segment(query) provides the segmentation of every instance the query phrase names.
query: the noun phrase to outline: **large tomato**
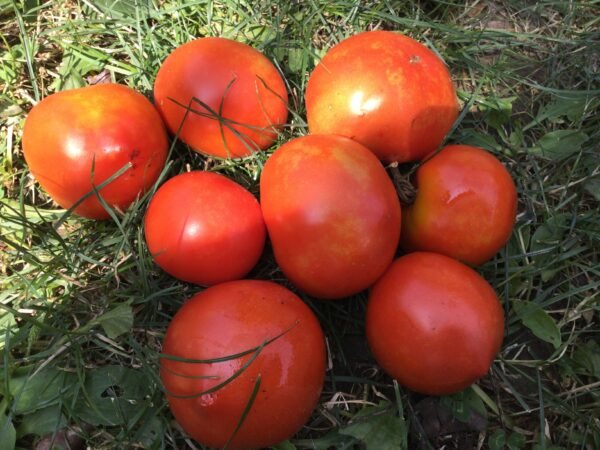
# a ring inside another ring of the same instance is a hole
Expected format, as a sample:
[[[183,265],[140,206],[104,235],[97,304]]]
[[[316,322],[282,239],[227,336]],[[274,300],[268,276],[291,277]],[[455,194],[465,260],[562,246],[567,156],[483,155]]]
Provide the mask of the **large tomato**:
[[[400,235],[400,206],[394,187],[381,163],[368,149],[356,142],[342,136],[311,135],[286,142],[266,162],[260,181],[261,201],[263,213],[277,262],[285,274],[296,286],[315,297],[333,299],[354,294],[370,286],[384,271],[393,259]]]
[[[277,129],[285,123],[287,118],[287,91],[283,80],[276,68],[263,54],[248,45],[224,38],[206,37],[189,42],[175,49],[163,63],[156,77],[154,88],[154,94],[157,105],[170,131],[197,151],[222,158],[246,156],[253,152],[270,146],[276,138]]]
[[[403,385],[414,391],[430,395],[445,395],[462,390],[486,374],[502,343],[504,326],[504,320],[502,308],[492,287],[472,269],[451,258],[434,253],[418,252],[397,259],[372,289],[368,301],[366,319],[366,331],[369,345],[377,361],[385,371]]]
[[[81,216],[98,219],[109,218],[108,213],[92,190],[130,164],[128,169],[100,190],[100,194],[109,206],[124,210],[156,180],[165,163],[168,146],[167,136],[159,114],[144,96],[127,87],[115,84],[102,84],[56,93],[47,97],[32,109],[26,119],[22,140],[24,155],[31,172],[51,198],[63,208],[70,208],[84,196],[91,194],[73,210]]]
[[[175,176],[162,185],[151,200],[145,217],[144,226],[147,245],[156,263],[167,272],[176,278],[201,285],[210,285],[241,278],[247,274],[257,262],[263,250],[266,232],[259,204],[255,197],[240,185],[222,175],[210,172],[194,171]]]
[[[514,182],[505,167],[493,156],[482,149],[465,145],[452,145],[446,147],[439,153],[424,163],[417,171],[417,185],[418,191],[415,203],[403,210],[403,227],[402,244],[405,249],[431,251],[444,254],[474,265],[480,264],[492,258],[510,237],[516,217],[517,196]]]
[[[326,54],[310,76],[306,92],[307,118],[310,132],[317,134],[340,134],[354,139],[371,149],[381,160],[402,162],[420,159],[437,148],[451,128],[458,114],[458,105],[455,91],[448,69],[435,53],[413,39],[397,33],[385,31],[371,31],[358,34],[344,40],[334,47]]]
[[[323,384],[325,369],[325,350],[324,337],[317,319],[309,308],[295,295],[283,287],[268,281],[240,280],[221,284],[210,288],[191,298],[175,315],[165,335],[162,352],[175,357],[200,360],[217,359],[246,352],[265,344],[259,352],[252,351],[242,356],[217,362],[183,362],[165,358],[160,360],[161,376],[172,412],[185,431],[200,443],[211,447],[222,448],[232,436],[255,390],[256,395],[242,425],[226,448],[245,449],[269,447],[290,437],[300,429],[310,416],[318,401]],[[236,374],[240,375],[221,388],[199,395],[224,383]]]

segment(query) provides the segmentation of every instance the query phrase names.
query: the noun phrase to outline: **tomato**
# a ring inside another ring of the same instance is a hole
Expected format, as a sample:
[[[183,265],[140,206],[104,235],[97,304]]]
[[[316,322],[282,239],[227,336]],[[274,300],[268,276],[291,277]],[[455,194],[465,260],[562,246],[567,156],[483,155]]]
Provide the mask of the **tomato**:
[[[155,182],[163,167],[167,157],[168,139],[159,114],[144,96],[127,87],[115,84],[102,84],[55,93],[45,98],[30,111],[25,122],[22,141],[24,156],[32,174],[51,198],[63,208],[72,208],[86,193],[91,195],[76,207],[74,212],[85,217],[97,219],[109,218],[109,214],[92,191],[130,163],[131,167],[100,190],[101,197],[112,207],[124,210],[143,192]]]
[[[394,187],[381,163],[368,149],[356,142],[340,136],[310,135],[287,142],[272,155],[265,165],[260,182],[261,205],[276,260],[285,275],[299,288],[313,296],[326,299],[335,299],[354,294],[370,286],[383,272],[392,261],[400,236],[400,206]]]
[[[424,163],[417,171],[417,179],[418,193],[414,204],[404,208],[402,246],[408,251],[417,250],[432,251],[450,256],[473,265],[478,265],[492,258],[507,242],[511,234],[516,217],[517,197],[515,186],[511,176],[501,163],[492,155],[480,148],[463,145],[452,145],[446,147],[439,153]]]
[[[502,308],[492,287],[472,269],[449,257],[433,253],[418,252],[398,258],[373,287],[368,300],[366,318],[366,332],[369,345],[379,365],[401,384],[417,392],[430,395],[445,395],[460,391],[485,375],[502,344],[504,325],[504,320]]]
[[[264,246],[266,231],[259,204],[255,197],[241,186],[224,176],[210,172],[194,171],[175,176],[160,187],[149,204],[144,223],[145,238],[150,252],[156,263],[168,273],[179,279],[201,285],[211,285],[241,278],[252,269],[260,257]]]
[[[309,130],[315,134],[336,134],[346,136],[356,140],[370,149],[381,159],[388,162],[418,160],[438,148],[458,116],[458,105],[455,90],[449,73],[443,61],[433,52],[415,40],[397,33],[385,31],[371,31],[358,34],[344,40],[328,51],[311,75],[306,89],[306,105]]]
[[[170,408],[178,422],[189,435],[206,446],[222,448],[233,434],[256,387],[257,393],[243,424],[227,448],[247,449],[269,447],[294,435],[309,418],[317,403],[323,386],[325,369],[325,348],[324,337],[317,319],[310,309],[292,292],[272,282],[252,280],[239,280],[225,283],[209,288],[191,298],[174,316],[165,335],[162,353],[181,358],[201,360],[222,358],[244,352],[265,344],[261,351],[220,362],[200,363],[181,362],[165,358],[160,359],[160,374],[165,387]],[[198,395],[223,383],[244,368],[243,372],[228,384],[212,392]]]
[[[154,94],[157,105],[170,131],[198,152],[223,158],[247,156],[255,151],[269,147],[276,138],[277,131],[286,121],[288,113],[287,106],[287,92],[283,79],[273,64],[257,50],[245,44],[224,38],[206,37],[186,43],[175,49],[163,63],[156,77],[154,88]]]

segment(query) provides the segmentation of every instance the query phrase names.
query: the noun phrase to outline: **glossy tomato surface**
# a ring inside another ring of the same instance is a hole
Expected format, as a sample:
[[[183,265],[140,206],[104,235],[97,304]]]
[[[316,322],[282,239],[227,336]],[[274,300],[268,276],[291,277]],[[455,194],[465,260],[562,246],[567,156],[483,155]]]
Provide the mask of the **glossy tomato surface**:
[[[484,279],[469,267],[451,258],[434,253],[418,252],[398,258],[372,289],[368,301],[366,319],[366,332],[369,345],[377,361],[388,374],[410,389],[427,395],[446,395],[462,390],[487,373],[502,343],[504,326],[503,311],[494,290]]]
[[[172,412],[185,431],[200,443],[211,447],[222,448],[234,432],[255,389],[257,393],[243,424],[227,448],[242,449],[269,447],[290,437],[299,430],[308,419],[316,406],[323,386],[326,359],[324,337],[317,319],[309,308],[295,295],[283,287],[272,282],[251,280],[240,280],[214,286],[192,297],[175,315],[165,335],[162,352],[176,357],[202,360],[220,358],[242,353],[267,343],[256,357],[256,352],[222,362],[204,363],[180,362],[161,358],[161,376]],[[242,368],[246,369],[229,384],[210,393],[192,396],[214,388],[238,373]]]
[[[418,192],[414,204],[405,208],[403,212],[403,225],[402,246],[409,251],[420,250],[441,253],[473,265],[478,265],[492,258],[507,242],[511,234],[516,217],[517,197],[514,182],[505,167],[491,154],[480,148],[463,145],[452,145],[446,147],[439,153],[423,164],[417,171],[417,184]]]
[[[114,84],[102,84],[55,93],[45,98],[30,111],[25,122],[22,141],[24,156],[32,174],[51,198],[63,208],[70,208],[85,195],[92,192],[93,185],[97,187],[131,164],[127,170],[100,190],[100,194],[109,206],[124,210],[144,191],[154,183],[163,167],[167,156],[168,144],[167,135],[159,114],[144,96],[125,86]],[[96,195],[92,194],[73,211],[87,218],[102,219],[110,217]]]
[[[254,266],[260,257],[264,246],[266,231],[259,204],[255,197],[240,185],[220,174],[201,171],[194,171],[175,176],[162,185],[151,200],[145,217],[144,228],[147,245],[156,263],[168,273],[179,279],[201,285],[211,285],[244,277]]]
[[[155,101],[170,131],[198,152],[223,158],[247,156],[253,152],[270,146],[276,137],[277,129],[285,123],[287,118],[287,92],[283,79],[271,61],[257,50],[245,44],[224,38],[205,37],[184,44],[174,50],[163,63],[156,77],[154,88]]]
[[[392,261],[400,236],[400,208],[397,194],[384,168],[376,157],[362,145],[345,137],[324,135],[309,135],[288,142],[278,149],[266,163],[260,180],[261,206],[277,262],[284,273],[298,288],[318,298],[333,299],[349,296],[369,287],[383,272]]]
[[[453,125],[459,110],[455,91],[448,69],[435,53],[411,38],[394,32],[384,31],[369,31],[349,37],[328,51],[311,75],[306,89],[306,103],[309,132],[316,134],[336,134],[349,137],[361,143],[370,149],[381,159],[387,162],[397,161],[401,162],[421,159],[438,147]]]

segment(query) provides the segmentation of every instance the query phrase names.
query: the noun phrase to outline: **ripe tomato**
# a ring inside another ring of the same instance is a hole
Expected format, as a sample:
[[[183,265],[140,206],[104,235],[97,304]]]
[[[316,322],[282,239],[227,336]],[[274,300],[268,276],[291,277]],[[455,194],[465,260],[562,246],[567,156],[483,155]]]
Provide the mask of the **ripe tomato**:
[[[352,138],[369,148],[382,160],[403,162],[420,159],[437,148],[451,128],[458,115],[458,103],[450,75],[444,63],[429,49],[412,39],[397,33],[385,31],[371,31],[358,34],[344,40],[330,50],[316,67],[309,79],[306,92],[307,118],[310,132],[317,134],[337,134]]]
[[[125,167],[127,163],[131,163],[131,167],[99,191],[108,205],[124,210],[144,191],[154,183],[163,167],[167,156],[168,142],[166,133],[159,114],[144,96],[127,87],[115,84],[101,84],[57,93],[45,98],[30,111],[25,123],[22,142],[25,159],[32,174],[51,198],[63,208],[70,208],[85,195]],[[87,218],[104,219],[110,216],[93,193],[73,211]]]
[[[504,321],[502,308],[492,287],[472,269],[451,258],[434,253],[418,252],[397,259],[372,289],[368,301],[366,319],[366,331],[369,345],[377,361],[385,371],[403,385],[414,391],[430,395],[445,395],[462,390],[486,374],[502,344]]]
[[[247,274],[257,262],[263,250],[266,232],[259,204],[255,197],[240,185],[222,175],[209,172],[194,171],[175,176],[160,187],[149,204],[144,223],[144,228],[147,245],[156,263],[167,272],[176,278],[201,285],[210,285],[241,278]]]
[[[375,156],[361,144],[341,136],[310,135],[287,142],[272,155],[265,165],[260,182],[262,210],[277,262],[287,277],[298,287],[313,296],[328,299],[339,298],[354,294],[370,286],[383,272],[392,261],[400,236],[400,208],[397,194],[384,168]]]
[[[409,251],[416,250],[432,251],[450,256],[470,264],[478,265],[492,258],[505,244],[510,237],[516,216],[517,196],[515,186],[509,173],[497,159],[483,149],[464,145],[452,145],[446,147],[420,167],[417,172],[418,193],[414,204],[405,208],[403,212],[403,227],[402,246]]]
[[[171,410],[185,431],[201,444],[222,449],[235,430],[259,380],[257,394],[241,427],[227,448],[245,449],[269,447],[292,436],[308,419],[317,404],[324,381],[325,365],[325,350],[324,337],[317,319],[309,308],[295,295],[283,287],[272,282],[251,280],[239,280],[214,286],[192,297],[175,315],[165,335],[162,352],[179,358],[207,360],[236,355],[267,343],[253,361],[256,352],[222,362],[200,363],[181,362],[165,358],[160,359],[160,372]],[[210,393],[194,396],[220,385],[248,365],[242,373],[227,385]]]
[[[277,130],[287,120],[287,91],[283,80],[276,68],[263,54],[248,45],[224,38],[206,37],[189,42],[175,49],[162,64],[155,81],[154,93],[157,106],[171,132],[199,152],[223,158],[246,156],[257,150],[269,147],[275,139]]]

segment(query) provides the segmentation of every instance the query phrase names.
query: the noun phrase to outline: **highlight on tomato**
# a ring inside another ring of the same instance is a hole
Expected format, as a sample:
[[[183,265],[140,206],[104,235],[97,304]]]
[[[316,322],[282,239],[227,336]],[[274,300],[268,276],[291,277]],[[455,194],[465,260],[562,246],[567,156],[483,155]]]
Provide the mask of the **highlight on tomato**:
[[[149,251],[157,264],[168,273],[181,280],[205,286],[242,278],[253,268],[260,258],[265,243],[266,231],[259,203],[253,195],[240,185],[224,176],[216,173],[203,171],[193,171],[173,177],[160,187],[149,203],[144,222],[144,232]]]
[[[385,270],[392,261],[400,236],[400,205],[395,189],[384,168],[375,155],[362,145],[346,137],[329,135],[309,135],[289,141],[273,153],[264,166],[260,181],[261,206],[276,260],[282,271],[298,288],[315,297],[325,299],[336,299],[355,294],[369,287]]]
[[[220,284],[207,289],[188,300],[174,316],[165,335],[162,352],[166,356],[160,359],[160,373],[171,411],[186,433],[203,445],[216,448],[241,449],[267,448],[293,436],[306,423],[317,404],[323,387],[326,357],[324,337],[317,319],[308,306],[290,291],[272,281],[240,280]]]
[[[414,391],[429,395],[444,395],[461,391],[488,373],[490,366],[501,347],[504,330],[504,317],[501,305],[492,287],[471,268],[447,256],[426,252],[417,252],[398,258],[373,287],[369,296],[366,315],[366,334],[369,345],[378,364],[402,385]]]
[[[284,81],[272,62],[257,50],[243,43],[220,37],[204,37],[186,43],[176,48],[163,62],[157,74],[154,86],[154,95],[157,106],[169,130],[192,148],[201,153],[222,158],[233,158],[246,156],[272,145],[279,130],[287,120],[287,91]]]
[[[123,211],[156,181],[166,161],[168,146],[167,134],[159,114],[151,103],[141,94],[126,86],[109,83],[58,92],[46,97],[32,108],[25,122],[22,141],[24,156],[32,174],[51,198],[63,208],[68,209],[74,207],[74,214],[93,219],[107,219],[109,214],[99,199],[98,194],[111,207]]]
[[[363,144],[385,162],[402,162],[419,160],[438,148],[457,119],[459,108],[455,90],[450,74],[445,64],[434,52],[415,40],[401,34],[389,31],[366,31],[352,36],[342,41],[327,52],[310,76],[306,92],[306,106],[309,131],[314,134],[333,134],[346,136]]]
[[[449,145],[418,168],[416,175],[417,194],[414,204],[403,207],[403,230],[401,245],[406,251],[430,251],[444,254],[473,265],[479,265],[491,259],[506,243],[510,237],[516,219],[517,199],[516,189],[510,173],[493,155],[481,148],[465,145]]]

